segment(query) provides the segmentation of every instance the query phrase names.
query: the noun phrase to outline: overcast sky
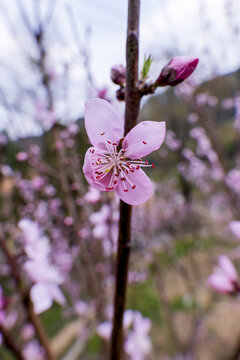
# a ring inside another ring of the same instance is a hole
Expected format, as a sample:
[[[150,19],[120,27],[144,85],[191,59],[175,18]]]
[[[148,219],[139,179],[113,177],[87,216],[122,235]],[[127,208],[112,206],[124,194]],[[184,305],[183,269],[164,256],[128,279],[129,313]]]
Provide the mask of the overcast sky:
[[[143,61],[144,54],[153,56],[154,60],[150,75],[154,78],[171,56],[189,54],[200,58],[200,63],[194,75],[199,82],[211,76],[236,70],[240,65],[240,35],[239,31],[240,17],[240,0],[141,0],[140,34],[140,67]],[[121,63],[125,64],[125,48],[127,21],[127,0],[114,1],[110,0],[57,0],[48,33],[50,62],[57,75],[63,72],[65,64],[70,63],[71,67],[70,75],[71,85],[66,91],[68,95],[62,94],[64,101],[60,101],[56,104],[58,117],[74,119],[81,114],[86,94],[78,89],[84,84],[86,74],[83,64],[77,55],[76,44],[73,40],[72,30],[68,14],[71,9],[79,34],[79,46],[86,47],[90,55],[90,65],[96,86],[100,88],[107,85],[113,95],[116,88],[111,82],[109,76],[111,66]],[[55,0],[0,0],[0,90],[7,94],[7,99],[13,102],[21,96],[21,86],[30,89],[36,87],[38,79],[31,74],[22,54],[22,48],[34,58],[34,47],[26,31],[19,21],[19,10],[16,5],[21,3],[25,5],[31,26],[35,29],[37,20],[45,13],[49,4],[53,4]],[[5,127],[9,120],[0,108],[1,126]],[[26,97],[21,104],[28,110],[32,106]],[[27,123],[32,116],[30,109],[24,119]],[[19,132],[23,128],[23,118],[19,117]],[[32,4],[39,4],[39,11],[34,11]],[[85,35],[86,29],[89,29],[90,35],[87,39]],[[16,95],[16,78],[19,89]],[[8,17],[12,26],[10,30]],[[4,70],[7,64],[9,71]]]

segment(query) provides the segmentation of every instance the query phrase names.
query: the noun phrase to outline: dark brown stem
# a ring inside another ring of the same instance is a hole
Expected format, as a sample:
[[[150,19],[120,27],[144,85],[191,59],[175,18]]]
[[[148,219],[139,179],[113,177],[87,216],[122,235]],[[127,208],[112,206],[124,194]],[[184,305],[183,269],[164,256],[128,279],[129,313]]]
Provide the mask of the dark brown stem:
[[[4,342],[6,346],[15,356],[17,360],[24,360],[24,358],[20,350],[12,339],[10,335],[6,329],[0,324],[0,332],[2,335]]]
[[[17,262],[14,257],[11,253],[6,243],[6,239],[0,234],[0,246],[7,259],[8,263],[10,267],[18,290],[23,300],[23,304],[27,312],[29,319],[34,327],[39,340],[45,350],[47,359],[50,360],[58,360],[53,353],[51,348],[49,339],[39,317],[34,313],[32,301],[31,302],[29,291],[26,291],[21,280],[21,272]]]
[[[113,327],[111,341],[110,360],[121,360],[123,353],[123,317],[126,299],[126,295],[128,275],[128,271],[131,242],[131,206],[122,201],[120,203],[120,210],[119,233],[117,258],[116,271],[116,280],[115,289],[114,308]],[[139,22],[140,0],[129,0],[128,7],[128,26],[127,33],[126,56],[127,71],[126,76],[126,90],[125,127],[125,135],[136,125],[138,116],[141,96],[138,86],[138,71],[139,33]]]
[[[233,353],[230,355],[229,360],[239,360],[240,358],[240,341],[238,341],[235,348],[234,349]]]

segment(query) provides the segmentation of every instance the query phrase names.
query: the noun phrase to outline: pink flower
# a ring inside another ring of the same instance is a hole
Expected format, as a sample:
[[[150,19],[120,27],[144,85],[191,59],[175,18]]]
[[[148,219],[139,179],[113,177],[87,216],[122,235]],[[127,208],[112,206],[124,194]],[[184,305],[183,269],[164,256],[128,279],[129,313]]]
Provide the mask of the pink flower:
[[[94,145],[86,152],[83,171],[88,182],[92,187],[102,191],[115,191],[122,200],[131,205],[138,205],[147,201],[151,196],[153,192],[153,187],[151,181],[140,168],[150,166],[147,161],[143,161],[141,158],[155,150],[159,149],[165,137],[165,122],[161,122],[145,121],[138,124],[123,138],[124,126],[123,120],[110,104],[104,100],[96,99],[91,99],[86,102],[85,115],[85,126],[90,142]]]
[[[239,239],[240,241],[240,221],[232,221],[229,223],[229,227],[233,235]]]
[[[218,261],[218,265],[219,265],[215,270],[213,274],[208,278],[208,283],[212,289],[220,293],[232,293],[238,291],[239,291],[238,276],[238,275],[235,268],[233,264],[227,256],[223,255],[220,255]]]
[[[156,85],[160,86],[164,86],[168,85],[173,86],[177,85],[187,79],[193,72],[197,66],[199,59],[194,57],[188,56],[177,56],[170,60],[168,64],[164,66],[157,80],[156,81]]]
[[[52,305],[54,300],[58,303],[63,306],[65,304],[66,300],[63,294],[60,289],[56,284],[50,283],[40,283],[42,282],[34,284],[31,288],[30,293],[30,294],[34,307],[34,311],[37,315],[49,309]]]

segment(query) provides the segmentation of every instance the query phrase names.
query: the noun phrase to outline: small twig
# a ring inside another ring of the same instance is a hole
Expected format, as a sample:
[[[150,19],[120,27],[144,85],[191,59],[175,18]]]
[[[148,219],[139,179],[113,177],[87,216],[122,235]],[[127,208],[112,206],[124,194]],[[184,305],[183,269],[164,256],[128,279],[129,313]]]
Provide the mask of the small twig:
[[[15,356],[17,360],[25,360],[21,352],[21,351],[11,337],[7,330],[3,327],[1,323],[0,324],[0,332],[3,338],[4,342],[6,346]]]

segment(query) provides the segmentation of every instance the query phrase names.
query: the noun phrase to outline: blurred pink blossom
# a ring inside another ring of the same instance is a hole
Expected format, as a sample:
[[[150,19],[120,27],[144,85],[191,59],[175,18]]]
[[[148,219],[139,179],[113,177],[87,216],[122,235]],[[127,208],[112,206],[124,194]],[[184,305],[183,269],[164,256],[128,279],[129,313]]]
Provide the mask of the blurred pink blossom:
[[[229,227],[233,235],[239,239],[240,241],[240,221],[232,221],[229,223]]]
[[[223,255],[221,255],[218,259],[218,266],[215,270],[213,274],[209,276],[208,281],[209,286],[214,290],[217,292],[222,293],[229,293],[238,292],[240,289],[239,284],[238,275],[235,268],[233,264],[227,256]]]
[[[64,224],[67,226],[72,226],[74,222],[74,219],[70,216],[68,216],[64,218]]]
[[[151,340],[149,336],[149,332],[151,328],[151,323],[150,319],[143,317],[140,312],[137,311],[133,313],[132,328],[127,334],[127,338],[125,343],[125,347],[126,353],[130,356],[131,360],[144,360],[150,354],[152,347]]]
[[[226,174],[225,181],[228,186],[229,187],[235,192],[239,194],[240,192],[240,170],[236,168],[231,170]]]
[[[122,149],[116,149],[120,141],[123,137],[123,120],[110,104],[104,100],[96,99],[86,101],[85,118],[85,125],[88,136],[94,147],[89,148],[86,154],[83,169],[86,178],[89,184],[99,190],[104,191],[115,191],[122,200],[131,205],[138,205],[147,201],[151,196],[153,192],[153,187],[151,181],[139,167],[152,166],[140,159],[153,151],[159,149],[165,137],[165,123],[161,122],[145,121],[138,124],[127,134],[122,143]]]
[[[91,203],[95,203],[99,201],[101,197],[101,195],[100,191],[90,186],[89,185],[88,192],[85,194],[84,199],[85,201]]]
[[[28,155],[27,153],[22,151],[23,152],[18,152],[16,155],[16,160],[21,161],[19,162],[26,161],[28,159]]]
[[[34,328],[32,324],[27,324],[22,328],[21,333],[21,338],[25,341],[27,341],[34,337],[35,332]]]
[[[58,285],[62,284],[63,278],[56,267],[49,263],[50,246],[49,239],[43,235],[37,223],[34,222],[28,219],[23,219],[19,222],[19,226],[22,231],[24,250],[29,259],[24,262],[23,267],[28,276],[34,284],[31,286],[30,294],[34,307],[34,311],[38,314],[50,308],[54,300],[63,306],[65,302],[65,298]]]
[[[43,360],[45,359],[44,352],[43,348],[41,348],[36,340],[35,340],[28,342],[25,346],[23,350],[23,355],[25,360]]]

